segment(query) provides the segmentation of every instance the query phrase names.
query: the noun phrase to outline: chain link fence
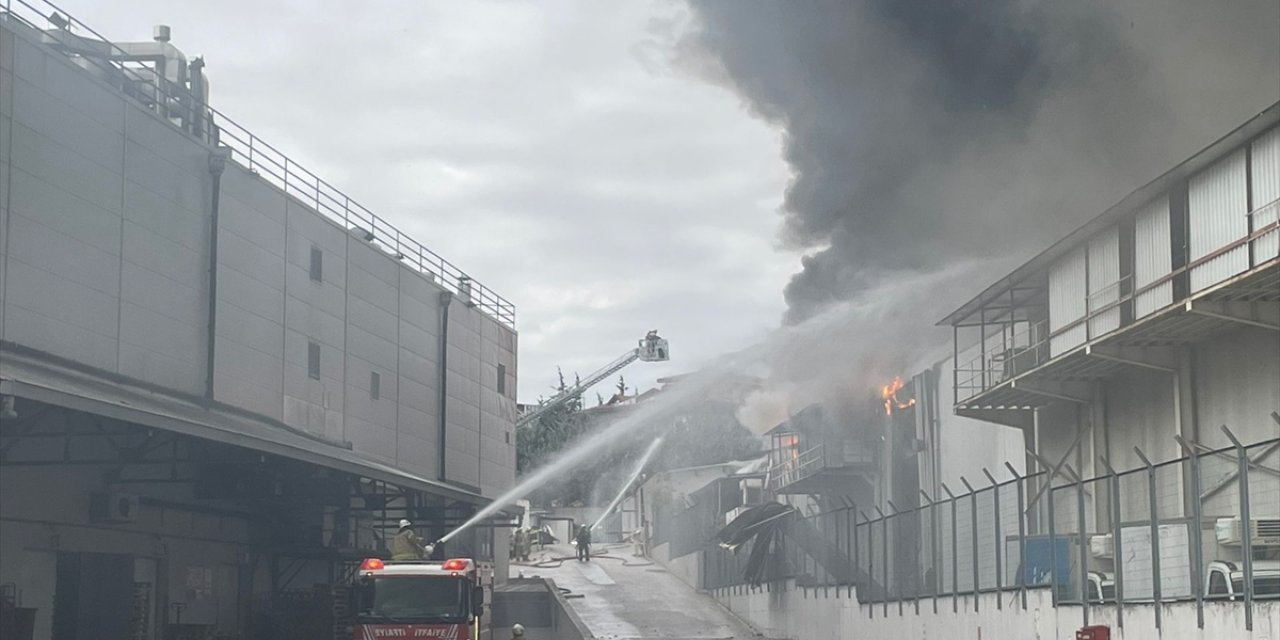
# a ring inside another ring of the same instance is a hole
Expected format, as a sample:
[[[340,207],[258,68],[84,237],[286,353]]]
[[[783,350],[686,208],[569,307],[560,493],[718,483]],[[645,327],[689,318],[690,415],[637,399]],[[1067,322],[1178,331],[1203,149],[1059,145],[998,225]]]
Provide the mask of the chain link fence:
[[[979,606],[979,598],[959,600],[965,594],[1008,592],[1010,597],[994,599],[998,607],[1027,605],[1016,593],[1029,588],[1051,588],[1056,604],[1123,607],[1127,604],[1228,600],[1242,603],[1251,628],[1253,599],[1280,599],[1280,438],[1213,450],[1179,441],[1186,456],[1158,464],[1148,464],[1144,452],[1134,449],[1141,466],[1117,472],[1100,458],[1101,475],[1086,479],[1068,464],[1047,472],[997,483],[989,474],[985,485],[955,493],[944,485],[945,496],[922,495],[919,506],[892,513],[849,507],[794,519],[772,549],[760,584],[750,584],[743,578],[750,544],[732,552],[705,541],[701,549],[702,587],[711,590],[755,588],[774,590],[795,586],[821,597],[857,597],[858,602],[903,608]]]

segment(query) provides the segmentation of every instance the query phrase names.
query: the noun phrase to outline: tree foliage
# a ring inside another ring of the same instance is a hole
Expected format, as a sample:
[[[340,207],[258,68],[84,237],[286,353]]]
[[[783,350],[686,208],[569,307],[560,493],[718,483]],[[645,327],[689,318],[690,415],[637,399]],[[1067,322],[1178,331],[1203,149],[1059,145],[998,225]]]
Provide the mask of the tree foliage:
[[[735,417],[736,405],[729,402],[705,400],[685,406],[673,416],[668,413],[659,419],[663,424],[641,424],[629,433],[619,435],[617,445],[572,468],[533,492],[528,497],[534,504],[546,506],[555,503],[563,505],[588,504],[608,500],[624,482],[639,457],[657,435],[665,435],[664,444],[648,468],[649,473],[669,469],[749,459],[760,454],[760,441],[741,425]],[[600,406],[585,411],[581,399],[577,398],[545,413],[517,433],[517,469],[520,476],[552,462],[580,439],[632,412],[643,410],[645,401],[632,405]],[[557,395],[569,389],[562,372],[558,369]],[[628,388],[620,376],[614,389],[623,394]]]
[[[532,423],[519,430],[517,434],[517,473],[523,474],[544,464],[551,457],[563,449],[567,443],[580,435],[585,422],[582,418],[582,403],[580,397],[571,400],[560,406],[549,410]],[[553,397],[565,393],[569,389],[562,371],[557,367],[558,382]]]

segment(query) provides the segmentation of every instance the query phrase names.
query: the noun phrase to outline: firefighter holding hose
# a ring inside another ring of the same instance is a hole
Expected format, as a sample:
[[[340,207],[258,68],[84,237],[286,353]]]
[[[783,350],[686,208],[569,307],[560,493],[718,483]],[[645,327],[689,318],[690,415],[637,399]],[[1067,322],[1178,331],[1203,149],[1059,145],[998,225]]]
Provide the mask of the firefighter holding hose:
[[[408,519],[402,519],[399,523],[399,532],[392,540],[391,549],[393,561],[409,561],[426,559],[434,550],[434,544],[427,544],[413,531],[412,524]]]
[[[580,525],[574,537],[577,551],[577,559],[580,561],[590,561],[591,529],[587,524]]]

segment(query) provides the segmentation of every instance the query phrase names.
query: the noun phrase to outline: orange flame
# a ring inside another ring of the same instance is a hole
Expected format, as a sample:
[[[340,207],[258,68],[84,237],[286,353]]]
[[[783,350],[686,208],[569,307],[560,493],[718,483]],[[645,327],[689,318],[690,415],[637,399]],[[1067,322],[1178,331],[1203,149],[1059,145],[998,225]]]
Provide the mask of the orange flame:
[[[899,399],[897,395],[900,390],[904,388],[905,384],[899,375],[895,377],[890,384],[881,387],[881,394],[884,401],[885,411],[886,415],[892,415],[894,409],[903,410],[914,406],[916,401],[913,397],[906,400]]]

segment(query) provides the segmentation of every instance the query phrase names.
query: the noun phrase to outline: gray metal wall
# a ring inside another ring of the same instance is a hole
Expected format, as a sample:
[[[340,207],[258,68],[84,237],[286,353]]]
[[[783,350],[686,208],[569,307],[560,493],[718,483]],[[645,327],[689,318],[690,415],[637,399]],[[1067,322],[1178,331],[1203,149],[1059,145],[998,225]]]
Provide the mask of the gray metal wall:
[[[21,39],[5,37],[6,92],[0,102],[6,135],[0,145],[8,184],[4,192],[6,222],[2,339],[72,359],[90,366],[191,393],[203,385],[202,327],[206,313],[202,285],[207,237],[206,151],[170,132],[167,125],[141,109],[131,108],[110,89],[86,80],[79,71]]]
[[[1203,258],[1222,247],[1249,235],[1245,149],[1231,154],[1189,180],[1188,187],[1189,235],[1190,257],[1192,261]],[[1248,247],[1237,247],[1191,270],[1192,292],[1199,291],[1249,268]]]
[[[94,368],[190,395],[204,394],[212,179],[209,169],[210,148],[185,135],[156,114],[84,74],[65,59],[5,27],[0,60],[4,90],[0,102],[0,208],[5,236],[0,245],[0,339]],[[364,455],[427,477],[437,477],[439,456],[441,288],[378,247],[352,235],[237,164],[229,163],[221,178],[214,395],[217,400],[355,448]],[[455,298],[449,312],[446,452],[446,479],[495,493],[513,482],[516,357],[516,333]],[[308,375],[308,343],[320,347],[320,379]],[[320,282],[310,277],[312,248],[323,253]],[[506,394],[497,393],[498,365],[506,368]],[[373,372],[380,376],[380,398],[373,399],[370,387]]]
[[[1280,214],[1280,127],[1260,136],[1252,145],[1250,161],[1253,219],[1251,228],[1256,229],[1276,221]],[[1280,232],[1273,232],[1264,235],[1253,242],[1254,256],[1256,262],[1280,255]]]
[[[1088,297],[1088,337],[1103,335],[1120,327],[1121,313],[1119,306],[1114,306],[1121,298],[1121,265],[1119,243],[1119,227],[1110,227],[1090,240],[1088,244],[1088,267],[1087,271]]]
[[[1051,267],[1049,275],[1049,328],[1051,333],[1055,333],[1086,316],[1086,298],[1088,294],[1087,279],[1087,249],[1082,245],[1065,256]],[[1079,324],[1050,338],[1050,356],[1056,356],[1082,344],[1087,339],[1085,324]]]
[[[1167,194],[1149,204],[1135,216],[1134,239],[1134,291],[1142,290],[1172,272],[1172,255],[1171,226],[1169,214],[1169,200]],[[1141,318],[1172,303],[1172,282],[1165,282],[1137,295],[1135,299],[1135,316]]]

